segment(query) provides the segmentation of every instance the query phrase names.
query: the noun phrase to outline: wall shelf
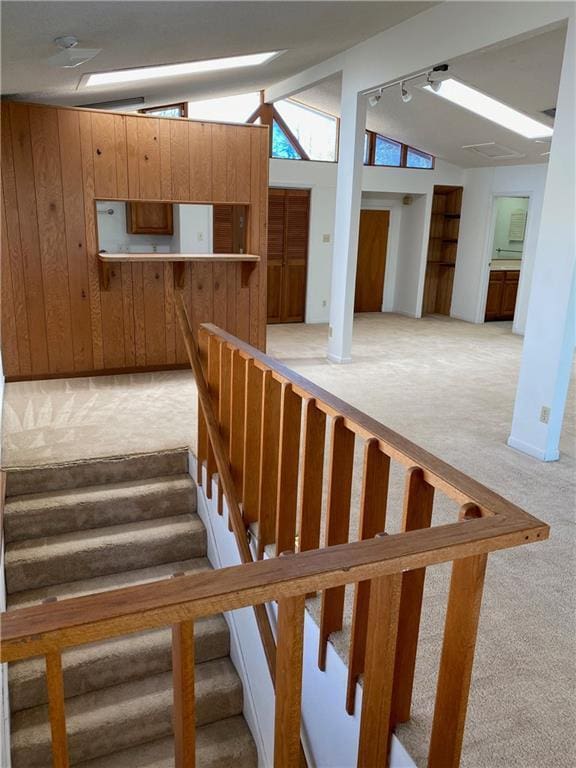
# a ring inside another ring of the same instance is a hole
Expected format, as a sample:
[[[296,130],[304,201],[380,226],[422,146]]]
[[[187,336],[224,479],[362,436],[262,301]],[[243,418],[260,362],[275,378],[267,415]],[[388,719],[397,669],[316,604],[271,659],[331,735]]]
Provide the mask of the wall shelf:
[[[99,260],[101,290],[109,290],[113,264],[118,263],[173,263],[174,283],[175,287],[180,289],[184,287],[185,275],[185,266],[187,262],[204,263],[224,262],[229,263],[240,263],[242,267],[242,285],[246,286],[256,263],[260,261],[260,256],[252,254],[192,253],[132,253],[122,252],[118,253],[100,252],[98,256]]]

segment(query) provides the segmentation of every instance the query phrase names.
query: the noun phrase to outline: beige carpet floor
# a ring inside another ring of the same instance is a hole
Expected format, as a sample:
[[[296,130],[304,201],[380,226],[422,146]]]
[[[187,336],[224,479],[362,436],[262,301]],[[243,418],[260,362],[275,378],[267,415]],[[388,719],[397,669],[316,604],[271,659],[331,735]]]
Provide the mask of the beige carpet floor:
[[[575,397],[571,389],[559,462],[544,464],[506,447],[514,398],[522,340],[510,333],[510,324],[472,325],[438,317],[417,321],[392,315],[364,315],[355,319],[353,363],[339,367],[324,358],[327,326],[275,326],[268,328],[269,353],[323,387],[330,390],[548,522],[552,528],[551,541],[491,555],[489,562],[462,765],[468,768],[561,768],[576,765],[574,694],[576,645],[574,514],[575,490]],[[193,380],[187,371],[6,385],[3,430],[3,463],[10,467],[195,444],[195,396]],[[399,735],[419,765],[425,765],[445,607],[449,569],[443,565],[428,572],[411,724],[402,727]],[[396,467],[391,479],[387,530],[396,531],[400,522],[403,473]],[[455,506],[437,497],[433,524],[454,518]],[[355,483],[350,535],[354,535],[357,520],[358,488]],[[348,627],[333,640],[340,653],[346,654]]]

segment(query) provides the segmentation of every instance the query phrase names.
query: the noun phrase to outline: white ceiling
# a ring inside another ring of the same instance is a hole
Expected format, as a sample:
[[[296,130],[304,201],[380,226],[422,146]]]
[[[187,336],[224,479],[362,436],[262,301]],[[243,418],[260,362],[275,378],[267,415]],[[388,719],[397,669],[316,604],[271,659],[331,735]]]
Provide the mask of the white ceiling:
[[[407,105],[401,101],[399,86],[384,92],[381,100],[376,107],[368,109],[367,128],[402,141],[462,167],[467,167],[546,162],[547,158],[541,154],[549,149],[548,144],[536,143],[467,111],[417,87],[412,89],[413,99]],[[467,83],[547,124],[554,123],[540,112],[555,106],[561,69],[565,32],[564,27],[530,37],[521,41],[477,52],[450,62],[449,74]],[[298,100],[339,116],[340,89],[341,85],[340,77],[334,77],[296,96]],[[485,159],[461,147],[466,145],[493,141],[522,153],[523,157],[506,160]]]
[[[317,63],[413,16],[435,4],[431,2],[182,2],[125,0],[121,2],[34,2],[6,0],[2,3],[2,93],[43,102],[73,105],[131,97],[144,96],[150,105],[258,90]],[[75,90],[84,73],[244,54],[285,49],[284,54],[265,66],[192,77],[184,77],[95,89]],[[55,37],[74,34],[82,47],[104,49],[95,59],[75,69],[57,69],[47,65],[47,59],[57,51],[53,43]]]

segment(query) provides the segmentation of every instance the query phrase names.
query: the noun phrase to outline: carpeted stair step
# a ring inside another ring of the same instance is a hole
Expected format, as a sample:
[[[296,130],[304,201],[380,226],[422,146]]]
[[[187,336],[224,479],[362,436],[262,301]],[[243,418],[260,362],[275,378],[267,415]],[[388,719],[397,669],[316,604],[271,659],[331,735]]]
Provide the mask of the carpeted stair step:
[[[258,760],[256,749],[250,732],[243,718],[238,716],[196,728],[196,765],[201,768],[256,768]],[[174,743],[171,737],[151,742],[101,758],[78,764],[78,768],[174,768]]]
[[[152,741],[172,735],[172,701],[173,693],[171,673],[162,673],[131,682],[113,686],[69,699],[66,703],[68,742],[71,764],[100,757],[141,744],[146,740]],[[229,659],[219,659],[197,665],[195,669],[196,717],[197,725],[201,726],[240,714],[242,710],[242,689],[240,680]],[[51,764],[50,736],[47,705],[15,712],[11,717],[12,733],[12,768],[44,768]]]
[[[65,651],[62,656],[66,699],[99,689],[172,670],[171,630],[167,628],[115,638],[104,642],[81,646]],[[45,663],[43,658],[33,658],[9,664],[9,682],[10,704],[12,712],[48,703],[45,679]],[[218,615],[199,620],[194,623],[195,649],[195,662],[200,663],[228,656],[230,647],[228,627],[223,617]]]
[[[6,543],[56,535],[70,532],[178,515],[196,511],[196,487],[188,474],[153,478],[138,482],[130,481],[92,486],[86,488],[44,492],[11,497],[7,500],[4,513],[4,530]]]
[[[210,569],[211,565],[206,558],[199,557],[187,560],[171,562],[152,567],[117,573],[69,583],[58,584],[36,589],[19,592],[8,596],[8,610],[28,607],[55,598],[60,600],[142,584],[171,577],[175,574],[183,573],[189,574]]]
[[[37,493],[130,481],[139,482],[144,479],[172,475],[180,475],[188,472],[188,450],[184,448],[162,452],[118,457],[110,457],[84,461],[72,462],[28,468],[11,468],[7,475],[6,484],[6,493],[8,497],[19,495]]]
[[[63,534],[55,536],[7,544],[5,561],[6,569],[6,586],[9,594],[25,590],[37,589],[41,587],[151,566],[169,562],[203,556],[206,551],[206,531],[197,515],[186,514],[178,516]]]

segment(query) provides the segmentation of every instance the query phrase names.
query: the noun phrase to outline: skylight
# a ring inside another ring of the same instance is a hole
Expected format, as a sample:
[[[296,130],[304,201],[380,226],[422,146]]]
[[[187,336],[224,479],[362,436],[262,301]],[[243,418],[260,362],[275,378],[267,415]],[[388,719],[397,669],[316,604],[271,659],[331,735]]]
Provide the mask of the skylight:
[[[127,69],[97,73],[86,75],[82,82],[85,87],[92,87],[161,78],[195,74],[263,65],[279,54],[279,52],[266,52],[261,53],[239,56],[188,62],[150,67]]]
[[[423,86],[426,90],[499,125],[530,139],[552,136],[553,132],[552,128],[463,83],[452,78],[441,81],[440,85],[434,83],[436,90],[429,85]]]

